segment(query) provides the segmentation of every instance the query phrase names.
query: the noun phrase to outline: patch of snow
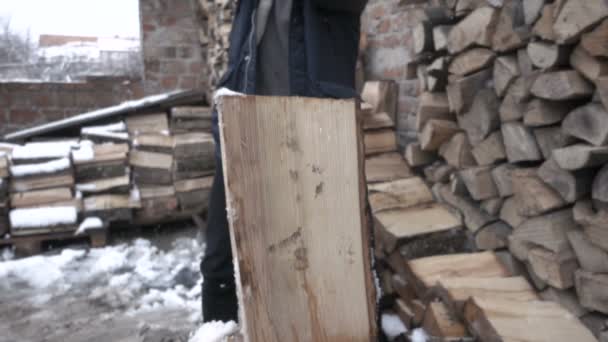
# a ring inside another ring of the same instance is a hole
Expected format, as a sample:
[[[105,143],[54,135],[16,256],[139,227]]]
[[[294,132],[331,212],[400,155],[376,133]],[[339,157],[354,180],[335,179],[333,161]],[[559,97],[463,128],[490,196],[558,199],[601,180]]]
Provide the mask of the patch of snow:
[[[426,342],[429,340],[429,336],[428,335],[423,329],[419,328],[420,329],[416,329],[412,332],[411,339],[412,342]]]
[[[218,102],[222,97],[239,96],[245,96],[245,94],[233,91],[229,89],[224,87],[219,89],[215,92],[213,97],[214,103],[218,103]]]
[[[2,253],[0,255],[0,261],[9,261],[14,259],[15,257],[14,251],[12,247],[7,247],[2,249]]]
[[[56,158],[69,157],[71,150],[79,146],[78,142],[74,140],[69,141],[53,142],[47,142],[29,143],[23,146],[18,146],[12,149],[12,158],[17,160],[22,159],[31,159]]]
[[[118,132],[104,132],[98,131],[100,132],[91,132],[87,134],[93,135],[100,138],[114,139],[117,140],[127,141],[129,137],[128,133]]]
[[[392,314],[385,314],[387,313],[381,315],[381,326],[383,331],[389,340],[393,340],[399,336],[403,334],[407,333],[407,329],[401,320],[398,315]]]
[[[4,281],[9,277],[16,277],[31,287],[36,288],[46,288],[60,281],[64,278],[64,273],[62,269],[79,258],[84,257],[85,251],[64,250],[61,254],[53,256],[38,256],[0,263],[0,278]]]
[[[62,158],[60,159],[54,160],[47,162],[34,164],[14,165],[10,167],[10,171],[12,176],[17,177],[22,177],[34,175],[38,175],[55,173],[69,169],[71,165],[70,159],[66,158]]]
[[[81,144],[79,149],[72,151],[72,157],[75,162],[85,162],[94,160],[95,156],[95,153],[92,145],[87,143],[88,144]]]
[[[81,129],[81,133],[84,134],[89,134],[109,132],[123,132],[127,130],[126,124],[122,121],[120,121],[120,122],[112,124],[110,124],[102,126],[97,126],[85,127]]]
[[[138,187],[135,186],[131,189],[130,194],[130,201],[137,202],[141,201],[141,195],[140,191]]]
[[[81,223],[78,229],[75,233],[74,235],[79,235],[83,234],[88,230],[96,229],[100,229],[104,227],[104,225],[101,219],[97,217],[88,217]]]
[[[74,207],[46,207],[42,208],[38,208],[16,209],[11,211],[9,215],[10,219],[11,227],[16,229],[23,228],[29,228],[50,227],[54,226],[75,224],[77,221],[77,209]]]
[[[84,184],[76,184],[76,190],[80,192],[92,192],[96,191],[97,187],[95,183],[88,183]]]
[[[190,339],[189,342],[222,342],[226,341],[228,337],[238,331],[238,325],[234,322],[230,322],[226,323],[222,322],[211,322],[201,326],[194,334]]]

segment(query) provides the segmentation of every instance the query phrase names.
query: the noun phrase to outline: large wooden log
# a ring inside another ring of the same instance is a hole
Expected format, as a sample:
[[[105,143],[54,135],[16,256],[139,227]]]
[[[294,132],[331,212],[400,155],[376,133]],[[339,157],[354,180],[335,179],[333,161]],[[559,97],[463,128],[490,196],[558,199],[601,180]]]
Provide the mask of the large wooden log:
[[[74,176],[70,173],[63,173],[63,174],[48,176],[18,179],[14,178],[11,179],[9,185],[9,190],[11,193],[20,192],[49,189],[49,188],[66,187],[73,187],[75,183]]]
[[[144,134],[148,133],[153,134],[168,134],[169,130],[168,118],[166,113],[153,113],[155,114],[136,115],[132,115],[127,117],[126,121],[127,127],[129,134],[134,135]]]
[[[593,171],[589,169],[585,169],[572,172],[561,169],[557,163],[552,159],[548,159],[538,170],[538,174],[542,181],[553,188],[568,203],[574,203],[579,199],[589,194],[591,191],[593,180]]]
[[[190,211],[201,210],[207,208],[213,181],[213,177],[208,177],[204,178],[194,179],[175,182],[175,189],[181,211]]]
[[[587,81],[577,72],[573,70],[568,70],[566,71],[559,71],[542,74],[535,81],[531,90],[534,95],[540,98],[548,100],[565,100],[590,98],[593,94],[593,86]]]
[[[570,43],[579,39],[582,33],[603,19],[608,16],[608,5],[602,0],[589,0],[582,2],[575,0],[566,0],[554,22],[553,28],[558,42],[563,43]]]
[[[492,176],[495,184],[497,188],[498,192],[501,197],[508,197],[513,195],[512,179],[511,172],[517,168],[511,164],[502,164],[492,169]]]
[[[496,93],[499,97],[503,97],[509,87],[521,73],[519,69],[519,65],[518,61],[516,57],[512,55],[508,55],[497,58],[494,64],[493,74],[494,82],[494,86]]]
[[[569,46],[553,44],[553,43],[542,41],[535,41],[528,44],[527,49],[528,54],[533,64],[540,69],[550,69],[567,64],[570,56],[570,50]]]
[[[425,92],[420,95],[418,103],[418,107],[416,115],[416,131],[421,132],[428,121],[432,119],[447,120],[452,120],[455,116],[450,112],[447,94],[443,93],[435,93]]]
[[[173,164],[172,172],[174,181],[178,181],[191,179],[204,177],[214,174],[214,167],[207,157],[192,157],[185,159],[176,159]],[[164,175],[164,171],[162,174]]]
[[[527,106],[524,115],[524,125],[531,127],[536,127],[547,126],[560,123],[573,108],[574,106],[568,103],[538,99],[533,99]]]
[[[540,301],[521,301],[515,302],[510,299],[488,298],[484,299],[473,297],[465,305],[464,314],[467,325],[481,341],[507,341],[538,342],[542,341],[563,342],[577,341],[582,342],[592,342],[596,340],[592,333],[573,315],[556,303]]]
[[[310,340],[332,340],[335,336],[348,341],[370,341],[376,339],[376,291],[371,269],[369,231],[366,220],[364,165],[362,139],[358,130],[356,101],[278,97],[234,97],[222,98],[220,125],[230,229],[237,266],[236,282],[244,327],[245,340],[255,342]],[[319,300],[318,294],[335,292],[350,299],[346,301],[337,298]],[[285,137],[298,142],[297,146],[285,146]],[[265,227],[261,231],[251,230],[252,226]],[[295,153],[286,153],[286,148]],[[344,236],[349,236],[345,245]],[[337,207],[329,203],[339,203]],[[304,214],[309,211],[315,215]]]
[[[171,184],[173,180],[172,173],[172,169],[174,161],[173,155],[139,151],[132,151],[130,154],[130,158],[129,162],[133,170],[133,178],[136,184],[162,184],[166,185]]]
[[[561,148],[569,145],[575,143],[575,138],[568,135],[564,133],[560,126],[552,126],[548,127],[538,128],[534,129],[534,135],[541,151],[544,159],[551,159],[553,154],[553,150]]]
[[[542,156],[539,147],[531,130],[520,123],[516,122],[508,122],[501,125],[503,139],[508,160],[512,163],[515,163],[527,161],[537,161],[542,159]]]
[[[471,46],[475,45],[488,47],[492,47],[492,40],[499,17],[499,11],[490,7],[481,7],[474,11],[452,29],[449,36],[448,45],[448,50],[452,55],[460,52]]]
[[[519,169],[512,172],[512,180],[514,193],[519,203],[519,213],[524,216],[529,217],[540,215],[547,212],[564,207],[567,202],[562,198],[558,192],[543,182],[537,174],[537,169],[533,168]]]
[[[608,113],[602,105],[592,103],[585,106],[577,108],[568,115],[562,124],[562,128],[565,133],[590,143],[596,146],[602,146],[608,144]]]
[[[76,165],[74,172],[77,182],[81,183],[86,182],[90,182],[101,179],[121,177],[129,174],[129,169],[127,161],[112,161],[110,162],[96,163]]]
[[[476,95],[481,89],[485,88],[486,84],[492,75],[492,70],[489,68],[477,72],[468,76],[450,82],[447,87],[447,91],[450,108],[451,111],[459,114],[468,111]]]
[[[578,228],[574,220],[570,209],[565,209],[529,219],[524,222],[514,230],[513,237],[519,240],[536,244],[545,248],[555,253],[560,253],[571,249],[567,235],[571,231]]]
[[[419,138],[422,150],[427,151],[437,151],[443,143],[451,139],[453,135],[457,133],[461,130],[456,123],[452,121],[431,119],[427,122]]]
[[[471,144],[476,145],[485,139],[490,133],[499,128],[500,124],[500,120],[498,110],[499,100],[491,89],[484,89],[477,94],[469,111],[457,116],[458,120],[459,126],[466,131]]]
[[[577,170],[601,165],[608,162],[608,147],[598,147],[580,144],[570,146],[553,150],[553,157],[557,163],[562,169],[569,170]]]
[[[568,232],[568,239],[575,253],[581,268],[589,272],[596,273],[608,273],[608,252],[605,251],[593,244],[583,231],[576,230]]]
[[[134,137],[132,141],[132,144],[134,148],[140,151],[154,152],[158,153],[173,154],[174,142],[173,137],[168,135],[144,133],[145,134],[140,134]]]
[[[448,164],[456,168],[466,168],[476,166],[476,163],[471,152],[471,146],[465,133],[460,132],[456,134],[448,141],[443,144],[439,149],[439,153]]]
[[[583,34],[581,42],[582,47],[592,56],[597,57],[608,57],[608,46],[605,41],[608,41],[608,20],[604,19],[601,24],[592,31],[587,33]]]
[[[449,67],[449,73],[461,76],[466,76],[484,69],[490,66],[490,65],[494,60],[495,54],[492,50],[484,48],[472,48],[457,55],[452,61]]]
[[[571,66],[584,76],[587,80],[594,82],[600,78],[608,75],[608,62],[596,58],[592,56],[583,48],[579,45],[570,56],[570,62]]]
[[[15,193],[10,196],[10,200],[11,208],[27,208],[43,206],[56,202],[68,201],[73,198],[72,190],[69,188],[56,188],[52,189],[42,190],[27,192]]]
[[[174,154],[175,158],[205,157],[206,157],[213,163],[215,155],[215,146],[212,135],[207,133],[188,133],[184,134],[179,134],[174,136]]]
[[[491,175],[492,167],[490,166],[483,166],[466,169],[461,171],[458,174],[465,184],[469,193],[474,200],[480,201],[498,196],[498,191]]]
[[[501,131],[496,131],[491,133],[487,138],[478,144],[473,148],[472,153],[478,165],[482,166],[485,165],[492,165],[498,162],[505,161],[507,157]]]

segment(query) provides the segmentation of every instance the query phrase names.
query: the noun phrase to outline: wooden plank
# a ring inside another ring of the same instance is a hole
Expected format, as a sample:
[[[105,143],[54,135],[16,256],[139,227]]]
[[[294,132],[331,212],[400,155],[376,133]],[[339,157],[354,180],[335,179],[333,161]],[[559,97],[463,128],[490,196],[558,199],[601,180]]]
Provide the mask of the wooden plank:
[[[433,201],[433,197],[430,190],[420,177],[415,177],[411,178],[385,183],[368,184],[369,202],[373,213],[375,213],[389,209],[407,208],[422,204],[428,203]]]
[[[378,182],[387,182],[404,178],[412,177],[413,174],[410,168],[401,155],[397,153],[387,153],[369,157],[366,160],[365,167],[367,182],[373,183]]]
[[[406,265],[409,278],[419,296],[424,296],[428,290],[444,279],[449,278],[465,278],[469,277],[482,278],[511,277],[511,275],[494,253],[488,252],[480,253],[458,254],[435,256],[408,261]]]
[[[130,152],[129,164],[136,167],[154,169],[171,170],[173,162],[173,155],[167,154],[139,151],[135,150]]]
[[[384,112],[380,113],[377,113],[364,117],[363,124],[363,130],[372,130],[394,128],[395,124],[388,114]]]
[[[46,205],[55,202],[68,201],[73,198],[72,191],[70,188],[56,188],[52,189],[17,193],[11,195],[10,203],[12,208],[26,208]]]
[[[93,159],[85,158],[77,158],[77,151],[72,152],[73,157],[73,161],[76,166],[92,164],[103,164],[109,162],[126,161],[130,149],[128,144],[97,144],[92,146],[93,154]]]
[[[178,134],[173,137],[174,141],[174,154],[175,158],[184,158],[204,156],[210,159],[214,157],[215,149],[215,144],[212,135],[208,133],[197,133]]]
[[[173,166],[173,180],[176,181],[205,177],[214,174],[215,168],[215,155],[206,155],[208,156],[186,158],[184,159],[175,159]]]
[[[589,330],[574,316],[558,304],[551,302],[532,301],[516,302],[509,300],[494,298],[471,298],[465,305],[465,319],[468,327],[480,340],[485,341],[558,342],[569,342],[573,341],[584,342],[592,342],[596,340]]]
[[[71,174],[63,174],[50,176],[29,178],[15,179],[11,179],[10,184],[10,192],[23,192],[53,188],[60,187],[72,187],[75,183],[73,175]]]
[[[174,185],[168,186],[153,186],[147,185],[149,186],[143,186],[139,187],[140,197],[143,200],[147,199],[151,199],[159,197],[164,197],[175,196],[176,191]]]
[[[167,115],[166,113],[155,113],[153,114],[135,115],[131,115],[126,118],[127,127],[129,134],[134,135],[144,134],[149,133],[153,133],[160,134],[169,131],[169,127]]]
[[[76,184],[76,190],[81,192],[85,194],[93,194],[116,191],[119,192],[127,192],[130,187],[130,179],[129,175],[125,175],[125,176],[96,180],[89,182]]]
[[[377,131],[369,131],[364,134],[364,139],[365,151],[366,155],[371,155],[375,154],[393,152],[397,150],[397,143],[395,131],[391,129],[384,129]]]
[[[148,133],[146,134],[141,134],[133,138],[132,144],[137,150],[142,151],[171,154],[173,153],[174,142],[173,137],[167,135],[159,134],[152,134]]]
[[[266,97],[224,97],[220,105],[220,122],[224,171],[233,253],[238,263],[237,283],[245,340],[266,342],[301,340],[330,341],[376,341],[375,301],[376,297],[369,256],[369,229],[366,225],[362,140],[357,125],[357,102],[350,100],[326,100],[303,98]],[[225,143],[239,140],[239,144]]]
[[[100,163],[84,164],[76,166],[75,171],[76,180],[80,183],[85,182],[89,182],[101,179],[113,178],[127,176],[130,171],[129,167],[126,161],[122,160],[112,161]]]
[[[118,209],[132,209],[141,207],[141,202],[139,199],[129,195],[101,195],[97,196],[93,196],[85,198],[84,201],[83,208],[85,212],[89,212],[108,211]]]
[[[207,177],[203,178],[194,179],[179,181],[175,182],[175,189],[177,193],[184,192],[188,192],[196,190],[206,189],[210,189],[213,183],[214,177]]]
[[[212,108],[203,106],[180,106],[171,108],[170,114],[172,119],[176,120],[177,119],[190,119],[211,120],[212,116]]]

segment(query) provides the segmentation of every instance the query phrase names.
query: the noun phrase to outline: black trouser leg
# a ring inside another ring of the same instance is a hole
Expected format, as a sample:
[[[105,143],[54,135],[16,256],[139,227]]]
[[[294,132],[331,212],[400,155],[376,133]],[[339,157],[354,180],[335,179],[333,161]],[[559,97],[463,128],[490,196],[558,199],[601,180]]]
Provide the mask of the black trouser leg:
[[[216,160],[216,173],[211,193],[208,214],[208,222],[206,235],[206,251],[201,263],[201,270],[203,278],[202,297],[203,318],[205,322],[216,321],[238,321],[238,306],[235,283],[229,228],[227,218],[224,182],[220,157]]]

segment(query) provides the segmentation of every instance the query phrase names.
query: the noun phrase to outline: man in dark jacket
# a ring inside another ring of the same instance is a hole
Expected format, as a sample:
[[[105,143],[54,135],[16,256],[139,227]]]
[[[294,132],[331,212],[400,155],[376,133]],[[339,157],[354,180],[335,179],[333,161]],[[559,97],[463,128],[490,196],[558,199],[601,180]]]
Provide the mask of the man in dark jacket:
[[[229,65],[226,73],[218,86],[242,93],[261,95],[348,98],[356,97],[355,86],[355,72],[359,41],[360,15],[368,0],[239,0],[230,38]],[[219,145],[219,134],[217,124],[217,113],[213,115],[213,134],[218,148],[216,152],[217,167],[208,212],[207,247],[201,266],[201,270],[204,280],[202,292],[204,322],[237,320],[237,302],[229,232],[225,204],[225,193]]]

